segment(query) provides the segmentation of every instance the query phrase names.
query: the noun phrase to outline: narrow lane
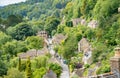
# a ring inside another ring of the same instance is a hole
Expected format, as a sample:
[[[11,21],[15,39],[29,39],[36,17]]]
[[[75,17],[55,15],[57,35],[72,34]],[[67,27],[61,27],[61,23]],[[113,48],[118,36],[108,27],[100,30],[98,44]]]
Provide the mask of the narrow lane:
[[[61,78],[70,78],[69,73],[68,65],[64,64],[63,59],[58,58],[60,57],[58,54],[58,57],[54,57],[57,59],[61,66],[63,70],[62,69],[62,73],[60,77]],[[52,43],[52,39],[48,38],[50,39],[47,40],[49,44],[48,43],[48,48],[50,51],[50,53],[53,57],[55,53],[54,49],[54,45]]]

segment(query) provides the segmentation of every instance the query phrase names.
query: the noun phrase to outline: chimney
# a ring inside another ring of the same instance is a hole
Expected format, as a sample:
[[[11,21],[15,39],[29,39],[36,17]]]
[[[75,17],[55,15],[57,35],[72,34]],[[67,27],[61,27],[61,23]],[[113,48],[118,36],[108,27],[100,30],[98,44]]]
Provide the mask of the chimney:
[[[120,74],[120,47],[116,47],[118,48],[115,48],[115,53],[114,58],[113,56],[110,60],[111,66],[111,70],[113,73],[116,69]]]

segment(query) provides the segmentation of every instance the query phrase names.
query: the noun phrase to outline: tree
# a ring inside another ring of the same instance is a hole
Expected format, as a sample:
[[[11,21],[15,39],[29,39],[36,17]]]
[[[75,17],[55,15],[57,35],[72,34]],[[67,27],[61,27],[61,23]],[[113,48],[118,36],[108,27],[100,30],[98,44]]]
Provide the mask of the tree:
[[[65,43],[59,47],[58,52],[58,53],[64,57],[65,59],[69,59],[73,56],[75,55],[75,51],[77,50],[77,39],[72,33],[71,36],[68,37],[68,39],[66,39]],[[72,43],[71,44],[71,42],[72,42]]]
[[[30,57],[28,57],[26,64],[26,78],[32,78],[32,74],[31,67]]]
[[[35,66],[37,69],[42,67],[46,68],[48,63],[48,59],[50,59],[46,56],[41,56],[37,57],[33,60],[35,60]]]
[[[7,42],[6,44],[2,46],[2,47],[4,54],[10,54],[11,56],[16,55],[17,55],[17,53],[14,49],[16,48],[16,45],[10,42]]]
[[[71,21],[66,21],[66,26],[71,27],[73,27],[73,22]]]
[[[6,76],[3,77],[6,78],[25,78],[25,76],[23,72],[21,72],[18,70],[14,68],[10,68],[8,71]]]
[[[63,25],[59,25],[57,28],[57,33],[63,33],[64,32],[64,28],[67,26]]]
[[[81,3],[81,11],[82,15],[85,15],[86,13],[87,1],[86,0],[82,0]]]
[[[3,60],[0,59],[0,76],[6,75],[7,74],[7,70],[8,70],[6,65],[3,61]]]
[[[52,17],[48,17],[50,18],[47,18],[46,22],[45,29],[48,33],[50,36],[52,32],[52,31],[57,29],[57,27],[60,22],[57,18]]]
[[[32,37],[28,37],[25,41],[28,46],[27,45],[28,49],[36,49],[36,51],[44,47],[44,39],[38,36],[30,36]]]
[[[43,74],[44,76],[46,72],[46,69],[43,67],[39,68],[41,69],[36,69],[33,73],[33,77],[36,78],[43,78]]]
[[[7,19],[7,25],[10,26],[14,26],[19,23],[22,22],[22,16],[18,15],[9,15]]]
[[[21,71],[21,58],[19,58],[18,66],[18,70]]]
[[[50,63],[49,65],[49,69],[52,70],[57,74],[57,78],[59,78],[62,72],[62,68],[59,64],[55,63]]]
[[[18,24],[16,27],[15,35],[14,38],[18,40],[23,40],[29,36],[32,36],[33,35],[33,31],[30,25],[29,25],[25,23],[20,23],[22,24]]]
[[[27,50],[25,43],[20,41],[13,40],[13,41],[5,43],[2,47],[3,52],[6,54],[10,54],[12,57],[13,55],[17,56],[17,53],[22,52],[26,52]]]
[[[0,47],[6,43],[6,42],[11,41],[12,38],[4,33],[2,32],[0,32]]]

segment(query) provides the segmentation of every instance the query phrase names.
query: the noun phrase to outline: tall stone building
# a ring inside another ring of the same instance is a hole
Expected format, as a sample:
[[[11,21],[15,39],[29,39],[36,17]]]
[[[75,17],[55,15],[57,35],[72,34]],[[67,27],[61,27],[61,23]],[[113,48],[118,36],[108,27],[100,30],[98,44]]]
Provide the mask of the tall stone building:
[[[37,34],[37,36],[39,36],[46,39],[48,38],[48,35],[46,31],[39,31]]]

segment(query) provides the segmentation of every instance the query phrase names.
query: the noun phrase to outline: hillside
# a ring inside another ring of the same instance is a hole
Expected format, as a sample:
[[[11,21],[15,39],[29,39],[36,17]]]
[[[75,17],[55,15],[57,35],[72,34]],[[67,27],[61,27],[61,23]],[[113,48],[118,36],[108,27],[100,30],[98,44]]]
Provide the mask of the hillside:
[[[41,18],[41,19],[46,17],[48,16],[52,16],[54,15],[58,17],[60,16],[60,10],[66,6],[67,2],[69,2],[69,0],[61,0],[63,1],[57,0],[36,0],[38,1],[32,0],[27,0],[26,2],[18,3],[20,4],[15,4],[7,6],[4,6],[6,7],[0,9],[0,14],[2,18],[6,18],[10,15],[18,15],[16,14],[23,16],[23,17],[27,17],[31,20],[32,19],[37,19]]]
[[[25,2],[8,5],[9,6],[0,7],[0,63],[0,76],[3,77],[8,78],[12,78],[14,77],[10,75],[15,75],[16,77],[14,78],[19,78],[20,75],[24,78],[27,76],[27,78],[38,78],[38,77],[42,78],[49,70],[50,69],[54,71],[58,78],[61,77],[61,72],[63,75],[62,71],[63,71],[59,63],[57,64],[53,62],[55,61],[51,61],[52,57],[53,56],[54,56],[54,60],[59,58],[58,63],[62,58],[63,63],[64,63],[69,67],[70,75],[74,76],[73,77],[73,78],[77,76],[73,73],[77,71],[75,70],[80,70],[79,75],[77,74],[78,77],[84,76],[99,74],[110,72],[110,58],[113,57],[114,53],[114,49],[115,47],[120,45],[120,12],[118,9],[120,6],[120,0],[28,0]],[[50,50],[49,49],[52,44],[52,50],[56,51],[55,55],[53,55],[49,54]],[[43,52],[42,56],[37,56],[37,52]],[[46,43],[45,40],[49,42],[49,39],[53,40],[52,43]],[[18,57],[19,55],[20,53],[24,59],[25,58],[26,60],[21,59],[23,58]],[[29,55],[34,58],[30,58],[26,55]],[[44,38],[43,34],[46,37],[46,33],[48,37]],[[14,72],[15,71],[18,73],[14,74]],[[90,71],[94,71],[91,73],[90,75]],[[41,35],[42,32],[42,37]]]

